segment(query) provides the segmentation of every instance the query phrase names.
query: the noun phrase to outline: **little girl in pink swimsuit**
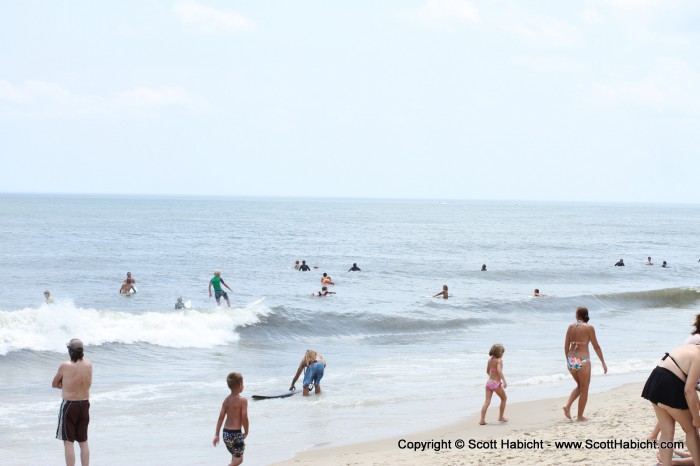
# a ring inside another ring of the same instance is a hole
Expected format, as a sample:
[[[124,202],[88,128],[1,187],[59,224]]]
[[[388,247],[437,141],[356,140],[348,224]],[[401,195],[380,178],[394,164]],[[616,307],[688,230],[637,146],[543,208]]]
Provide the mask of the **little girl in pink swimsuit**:
[[[486,371],[489,377],[486,383],[485,390],[485,402],[481,410],[481,418],[479,424],[486,425],[485,416],[494,392],[500,397],[501,401],[499,408],[499,422],[506,422],[509,420],[504,417],[504,413],[507,397],[504,389],[508,387],[502,371],[503,364],[502,359],[505,350],[502,344],[494,344],[489,351],[490,359],[487,364]]]

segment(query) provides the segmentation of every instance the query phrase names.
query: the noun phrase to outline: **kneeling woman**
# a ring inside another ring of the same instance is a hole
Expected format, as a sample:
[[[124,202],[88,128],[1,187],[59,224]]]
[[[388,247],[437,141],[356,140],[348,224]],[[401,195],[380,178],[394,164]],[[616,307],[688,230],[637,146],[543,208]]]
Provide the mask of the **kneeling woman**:
[[[652,372],[645,385],[641,396],[652,403],[660,429],[660,442],[669,442],[674,439],[675,423],[678,422],[686,435],[686,445],[696,465],[700,463],[700,441],[697,430],[700,425],[700,403],[695,388],[700,375],[700,348],[696,345],[684,345],[666,354]],[[659,451],[662,465],[667,466],[672,464],[673,449],[669,448],[664,448]]]
[[[310,391],[310,384],[314,387],[315,394],[320,394],[321,392],[320,382],[323,376],[326,363],[322,356],[315,351],[311,350],[307,350],[291,383],[290,390],[295,390],[295,385],[303,370],[305,373],[303,383],[303,396],[308,396]]]

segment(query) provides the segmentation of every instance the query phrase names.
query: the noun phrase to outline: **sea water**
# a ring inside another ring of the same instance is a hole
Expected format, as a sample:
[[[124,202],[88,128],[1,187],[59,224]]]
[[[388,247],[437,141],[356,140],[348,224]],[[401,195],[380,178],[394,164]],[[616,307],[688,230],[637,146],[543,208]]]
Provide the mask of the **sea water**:
[[[510,402],[567,395],[573,384],[564,362],[564,334],[578,306],[587,306],[609,369],[607,376],[593,355],[593,392],[645,378],[661,354],[685,340],[698,309],[700,211],[697,206],[502,202],[291,199],[160,198],[4,195],[0,197],[0,457],[9,465],[60,464],[64,446],[54,438],[61,392],[49,386],[71,338],[81,338],[94,365],[90,433],[93,463],[100,465],[224,465],[230,458],[224,447],[211,445],[229,371],[243,372],[246,395],[286,391],[306,348],[316,349],[328,360],[322,395],[250,402],[246,465],[268,464],[307,449],[415,432],[456,420],[481,408],[489,347],[498,341],[505,346],[504,366]],[[215,269],[233,289],[232,308],[217,306],[206,290]],[[336,281],[331,298],[313,297],[324,271]],[[127,298],[118,292],[128,270],[137,279],[138,294]],[[307,273],[293,269],[296,259],[318,267]],[[192,309],[174,310],[177,296],[191,302]],[[451,299],[431,298],[447,283]],[[56,303],[43,304],[43,289],[50,289]],[[548,296],[533,299],[534,287]],[[363,271],[347,272],[355,261]],[[622,257],[627,267],[613,266]],[[651,255],[654,266],[643,264]]]

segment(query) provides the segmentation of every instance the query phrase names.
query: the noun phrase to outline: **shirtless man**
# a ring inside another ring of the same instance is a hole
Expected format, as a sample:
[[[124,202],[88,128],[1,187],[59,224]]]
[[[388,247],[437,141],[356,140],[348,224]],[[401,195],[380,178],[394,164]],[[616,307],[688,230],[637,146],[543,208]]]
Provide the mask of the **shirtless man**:
[[[66,466],[75,466],[75,454],[73,442],[79,441],[81,466],[89,466],[89,449],[87,441],[87,436],[89,420],[89,392],[92,381],[92,363],[88,360],[83,358],[83,344],[81,340],[76,338],[71,340],[67,345],[70,361],[65,361],[61,363],[52,382],[52,387],[61,389],[63,399],[60,410],[56,438],[64,441],[64,450]]]
[[[443,296],[441,297],[444,299],[448,299],[449,294],[448,293],[448,287],[447,285],[443,285],[443,290],[440,292],[436,293],[433,297]]]

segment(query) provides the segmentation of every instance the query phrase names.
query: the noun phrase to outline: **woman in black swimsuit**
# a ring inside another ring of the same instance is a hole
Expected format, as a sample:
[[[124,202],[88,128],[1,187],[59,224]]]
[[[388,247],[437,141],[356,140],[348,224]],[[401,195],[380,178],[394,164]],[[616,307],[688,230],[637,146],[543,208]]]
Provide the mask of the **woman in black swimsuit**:
[[[695,463],[700,465],[700,440],[697,429],[700,425],[700,402],[695,388],[700,376],[700,347],[696,345],[684,345],[666,354],[652,372],[645,385],[641,396],[650,401],[656,414],[661,432],[660,437],[660,442],[669,442],[674,439],[675,423],[679,423],[686,435],[686,445]],[[663,448],[659,450],[662,465],[667,466],[672,465],[673,448]]]

